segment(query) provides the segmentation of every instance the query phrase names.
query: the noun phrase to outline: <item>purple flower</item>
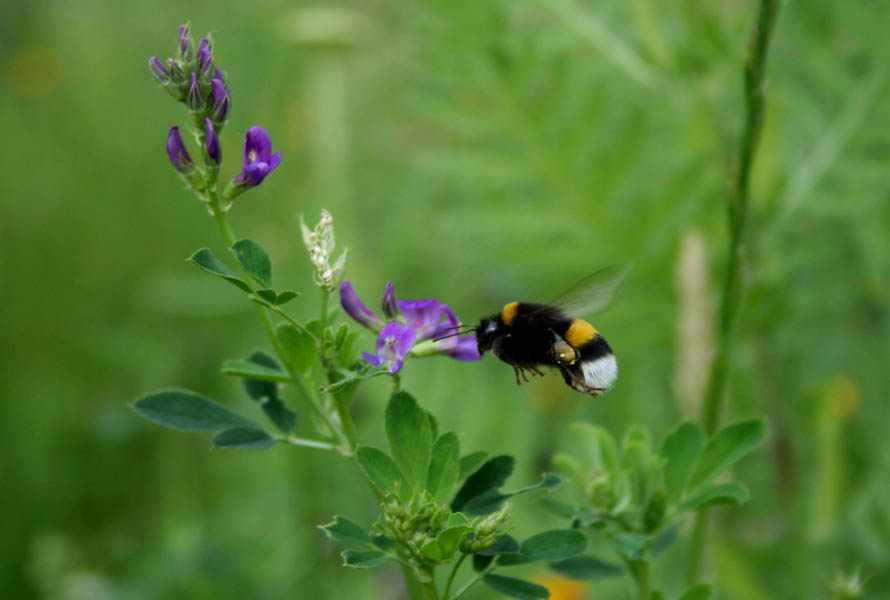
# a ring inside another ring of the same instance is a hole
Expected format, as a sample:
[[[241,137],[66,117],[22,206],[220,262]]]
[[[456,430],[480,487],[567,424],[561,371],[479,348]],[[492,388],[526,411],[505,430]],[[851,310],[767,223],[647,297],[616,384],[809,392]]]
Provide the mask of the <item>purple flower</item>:
[[[180,57],[185,60],[189,60],[189,52],[193,43],[190,32],[190,24],[187,23],[180,26],[179,31]]]
[[[382,309],[385,318],[390,319],[395,319],[399,314],[399,310],[397,304],[397,300],[394,293],[394,289],[392,281],[388,281],[383,298]]]
[[[183,173],[187,173],[192,171],[194,164],[188,153],[180,133],[178,126],[173,126],[170,130],[167,140],[167,152],[170,159],[176,169]]]
[[[376,344],[376,355],[363,351],[363,357],[372,364],[377,365],[390,361],[390,375],[398,372],[402,367],[404,359],[413,346],[417,333],[412,327],[394,321],[387,324],[380,330]]]
[[[150,67],[153,73],[160,83],[163,84],[169,83],[171,79],[171,73],[157,56],[153,56],[150,60]]]
[[[191,76],[191,80],[188,92],[188,106],[193,110],[200,110],[202,105],[200,90],[196,73],[192,71]]]
[[[276,168],[281,161],[281,152],[271,153],[271,138],[267,131],[259,126],[253,126],[246,133],[244,142],[243,163],[243,170],[234,178],[233,183],[249,187],[258,185],[264,180],[266,176]]]
[[[409,352],[413,356],[424,356],[436,354],[445,354],[459,360],[478,360],[482,358],[477,351],[475,334],[437,338],[455,332],[460,322],[450,307],[435,298],[412,300],[397,300],[392,283],[387,282],[382,304],[386,323],[365,306],[356,294],[350,281],[344,281],[340,287],[341,304],[348,314],[355,320],[378,333],[377,354],[364,354],[365,359],[374,364],[381,364],[384,359],[393,361],[393,373],[401,368],[402,362]],[[411,344],[405,349],[408,337],[406,330],[412,331]]]
[[[198,70],[202,79],[209,73],[213,60],[211,49],[211,43],[206,37],[200,38],[200,40],[197,52],[198,62]]]
[[[213,78],[211,82],[210,111],[212,117],[216,124],[222,124],[226,119],[231,97],[230,91],[225,85],[221,78]]]
[[[375,331],[379,331],[383,325],[383,321],[378,318],[375,314],[364,305],[357,295],[350,281],[346,280],[340,285],[340,294],[341,304],[345,311],[355,320],[365,326]]]
[[[206,133],[205,137],[206,141],[206,150],[211,159],[218,165],[221,163],[221,151],[219,138],[213,126],[211,119],[205,117],[205,121]]]

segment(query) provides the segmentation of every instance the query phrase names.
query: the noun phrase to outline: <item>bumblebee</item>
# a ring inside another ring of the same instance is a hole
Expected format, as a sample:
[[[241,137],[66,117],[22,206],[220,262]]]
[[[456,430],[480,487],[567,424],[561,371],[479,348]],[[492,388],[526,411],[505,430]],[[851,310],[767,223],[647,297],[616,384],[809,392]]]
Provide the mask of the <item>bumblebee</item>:
[[[544,376],[538,367],[549,366],[559,368],[567,385],[579,392],[594,396],[601,395],[611,388],[618,375],[617,361],[611,347],[596,328],[581,317],[596,311],[608,303],[614,290],[627,273],[630,267],[606,267],[583,279],[552,303],[510,302],[499,312],[481,320],[473,329],[476,334],[478,353],[483,356],[487,351],[514,368],[517,385],[528,380],[529,375]]]

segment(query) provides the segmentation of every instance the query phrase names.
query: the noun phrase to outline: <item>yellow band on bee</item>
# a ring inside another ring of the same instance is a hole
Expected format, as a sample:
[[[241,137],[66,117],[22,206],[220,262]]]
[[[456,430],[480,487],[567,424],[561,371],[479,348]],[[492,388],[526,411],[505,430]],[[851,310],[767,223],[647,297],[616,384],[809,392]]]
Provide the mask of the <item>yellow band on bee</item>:
[[[518,309],[518,302],[510,302],[504,306],[501,315],[502,322],[506,325],[511,325],[517,313]]]
[[[577,348],[590,341],[597,335],[598,331],[589,323],[581,319],[576,319],[571,324],[564,336],[565,340],[574,347]]]

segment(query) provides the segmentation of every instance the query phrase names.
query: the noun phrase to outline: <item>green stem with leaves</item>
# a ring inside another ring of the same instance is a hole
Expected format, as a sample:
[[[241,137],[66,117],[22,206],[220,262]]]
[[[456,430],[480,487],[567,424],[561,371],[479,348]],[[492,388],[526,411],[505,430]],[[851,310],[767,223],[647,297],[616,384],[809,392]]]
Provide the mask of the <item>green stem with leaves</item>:
[[[641,600],[648,600],[650,592],[650,566],[648,558],[640,558],[642,559],[627,560],[625,561],[629,571],[636,584],[638,592],[638,598]]]
[[[443,597],[448,600],[451,588],[454,580],[462,564],[469,555],[467,554],[462,554],[460,558],[456,561],[454,566],[450,574],[445,587]]]
[[[713,434],[718,427],[724,401],[734,326],[743,298],[742,264],[745,256],[745,239],[749,202],[750,176],[762,127],[766,101],[765,67],[769,44],[779,10],[780,0],[761,0],[756,24],[752,30],[744,69],[745,101],[746,109],[744,127],[732,169],[728,208],[729,234],[727,266],[719,314],[717,355],[711,367],[703,407],[702,420],[707,434]],[[690,584],[697,578],[703,551],[707,522],[707,512],[703,510],[697,514],[694,532],[689,574]]]
[[[350,440],[329,418],[305,383],[301,374],[295,371],[290,364],[277,336],[267,308],[259,303],[255,303],[257,312],[268,338],[274,349],[276,354],[284,365],[291,379],[299,394],[306,400],[333,435],[347,444],[350,452],[354,450],[355,445],[354,440]],[[215,185],[211,185],[206,192],[206,202],[225,242],[230,249],[238,241],[228,219],[228,212],[221,204],[219,195]],[[247,286],[253,290],[250,277],[243,265],[236,261],[239,273]],[[303,330],[288,314],[288,320]],[[276,307],[278,313],[287,314]]]

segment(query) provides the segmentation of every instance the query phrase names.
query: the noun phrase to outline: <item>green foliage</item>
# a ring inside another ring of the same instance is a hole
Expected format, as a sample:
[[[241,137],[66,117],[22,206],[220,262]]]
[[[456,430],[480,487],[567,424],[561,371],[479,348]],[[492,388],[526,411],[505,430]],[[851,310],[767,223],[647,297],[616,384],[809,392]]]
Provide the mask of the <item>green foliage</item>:
[[[222,278],[231,283],[243,291],[250,293],[251,289],[247,284],[222,262],[207,248],[202,248],[194,253],[188,260],[206,272]]]
[[[562,575],[574,579],[593,579],[607,577],[612,577],[620,575],[624,572],[623,568],[619,565],[593,556],[583,555],[569,558],[549,564],[550,568]]]
[[[290,377],[281,370],[281,366],[276,359],[261,351],[254,351],[246,361],[226,361],[221,369],[224,374],[237,374],[243,376],[243,386],[250,397],[259,403],[266,416],[284,433],[291,433],[297,426],[297,416],[295,412],[287,407],[279,392],[279,388],[276,382],[280,381],[277,377],[281,375],[287,377],[286,381],[291,382]],[[240,368],[237,372],[233,367],[233,363]]]
[[[321,13],[346,29],[283,2],[260,12],[240,2],[190,7],[192,19],[215,32],[237,108],[221,140],[228,161],[240,162],[240,132],[254,121],[267,126],[285,156],[277,173],[230,212],[239,232],[262,242],[275,257],[275,283],[300,288],[310,282],[308,261],[293,252],[293,213],[328,206],[338,217],[338,236],[352,245],[350,278],[376,290],[390,277],[412,297],[440,293],[470,321],[515,298],[546,299],[597,265],[632,258],[639,266],[616,304],[594,321],[615,348],[623,378],[607,398],[584,402],[551,376],[518,389],[495,359],[472,364],[413,361],[401,380],[465,447],[516,453],[515,480],[530,482],[567,414],[618,432],[637,422],[661,433],[696,410],[695,391],[682,383],[706,361],[709,333],[686,320],[689,298],[702,300],[699,325],[721,281],[728,143],[740,129],[740,60],[756,5],[750,3],[497,2],[376,5]],[[84,26],[70,27],[62,3],[31,3],[5,18],[3,124],[8,182],[2,229],[5,325],[4,428],[4,514],[14,515],[0,535],[0,597],[74,597],[87,585],[94,596],[259,597],[378,597],[390,574],[355,572],[344,578],[336,559],[305,565],[325,541],[304,524],[333,511],[366,517],[368,498],[348,460],[296,448],[257,457],[208,451],[202,436],[178,436],[128,420],[120,402],[171,380],[258,418],[216,371],[221,360],[261,345],[245,299],[172,258],[207,244],[237,273],[241,264],[208,238],[205,206],[188,203],[161,149],[163,133],[176,119],[130,68],[175,44],[157,42],[180,5],[161,1],[153,11],[105,1],[78,6]],[[747,291],[726,388],[728,418],[767,412],[772,447],[733,469],[758,501],[722,515],[708,550],[710,575],[727,598],[820,598],[840,557],[882,574],[890,553],[886,496],[888,420],[879,397],[888,387],[888,169],[886,14],[873,3],[784,2],[769,62],[768,106],[751,184],[750,226],[743,263]],[[306,363],[307,396],[291,383],[282,393],[300,409],[299,434],[311,436],[320,420],[311,398],[332,413],[314,348]],[[359,442],[386,446],[373,436],[390,388],[383,373],[355,393],[353,410]],[[515,502],[511,530],[525,537],[539,514],[532,502]],[[285,307],[300,324],[318,317],[317,298],[309,294]],[[875,575],[861,597],[890,597],[888,578]],[[595,596],[627,596],[624,581],[600,581]],[[687,261],[686,243],[699,234],[705,269]],[[659,575],[675,575],[685,553],[672,548]],[[119,118],[108,128],[109,106],[160,118]],[[372,336],[352,330],[359,340],[352,356],[373,347]],[[599,521],[573,501],[573,517],[588,525]],[[146,488],[160,491],[164,501],[145,511]],[[72,278],[88,282],[89,294],[66,293]],[[320,439],[346,446],[324,425]],[[282,35],[269,35],[270,21],[283,23]],[[302,128],[303,113],[321,117]],[[252,517],[242,519],[248,493]],[[242,40],[221,39],[236,29]]]
[[[320,527],[327,535],[331,540],[347,546],[365,547],[370,546],[372,542],[370,537],[367,532],[354,522],[343,516],[337,515],[331,523]]]
[[[488,574],[483,577],[483,582],[494,590],[511,598],[515,598],[521,600],[536,600],[549,598],[550,594],[547,588],[529,581],[517,578],[493,574]]]
[[[212,442],[215,447],[230,448],[253,449],[268,449],[275,445],[275,441],[268,433],[261,429],[254,427],[237,427],[224,430],[214,436]]]
[[[394,461],[399,468],[404,478],[404,484],[409,490],[415,486],[422,488],[426,486],[427,476],[430,466],[430,455],[433,441],[430,422],[426,414],[409,394],[399,391],[391,397],[386,412],[386,435]]]
[[[165,426],[184,431],[215,432],[236,427],[251,427],[256,425],[253,421],[208,398],[187,390],[177,389],[168,389],[149,394],[138,399],[132,405],[135,411],[145,418]]]
[[[248,239],[240,239],[230,249],[247,273],[260,284],[267,288],[271,285],[271,275],[272,267],[270,259],[266,252],[260,244]]]
[[[585,423],[577,423],[569,428],[579,450],[574,454],[562,453],[554,456],[554,463],[572,479],[585,501],[575,506],[545,497],[541,504],[551,512],[569,520],[577,527],[603,535],[645,592],[648,581],[648,563],[676,534],[669,525],[683,515],[716,504],[742,505],[749,497],[748,488],[739,482],[710,483],[717,477],[757,447],[763,441],[764,425],[759,419],[729,424],[707,440],[700,425],[689,421],[681,423],[665,438],[658,452],[654,449],[648,431],[637,426],[628,430],[620,447],[606,429]],[[620,575],[621,569],[602,569],[594,558],[589,569],[590,576]],[[583,563],[578,568],[572,572],[578,576],[584,575]]]

